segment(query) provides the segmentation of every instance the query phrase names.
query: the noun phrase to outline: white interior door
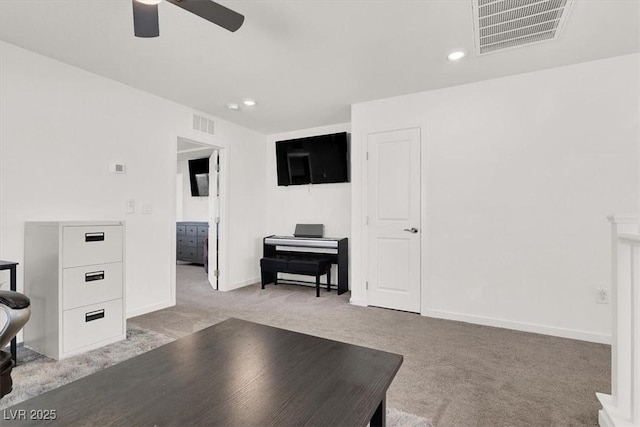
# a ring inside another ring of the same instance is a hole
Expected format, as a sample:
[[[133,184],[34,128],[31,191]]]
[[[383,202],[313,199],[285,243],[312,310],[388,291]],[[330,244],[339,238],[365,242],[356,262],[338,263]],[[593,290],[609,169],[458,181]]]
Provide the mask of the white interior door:
[[[368,301],[369,305],[420,313],[420,242],[421,238],[420,221],[420,128],[413,128],[368,134],[368,142],[368,275]]]
[[[176,221],[178,222],[183,221],[184,202],[183,201],[183,174],[178,172],[176,182]]]
[[[208,280],[213,289],[219,289],[219,248],[218,242],[220,219],[220,181],[219,154],[218,150],[214,150],[209,159],[209,222],[208,249]]]

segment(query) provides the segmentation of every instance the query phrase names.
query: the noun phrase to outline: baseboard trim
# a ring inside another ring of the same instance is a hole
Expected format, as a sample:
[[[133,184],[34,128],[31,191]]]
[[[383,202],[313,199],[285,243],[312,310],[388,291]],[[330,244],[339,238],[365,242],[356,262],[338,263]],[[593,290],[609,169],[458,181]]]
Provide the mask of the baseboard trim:
[[[260,277],[254,277],[256,278],[251,278],[243,281],[237,282],[233,284],[229,287],[225,289],[220,289],[220,291],[225,292],[234,290],[260,282]]]
[[[607,413],[604,409],[598,411],[598,422],[600,427],[616,427],[615,425]]]
[[[579,340],[603,344],[611,344],[611,335],[597,334],[583,331],[559,328],[540,325],[485,317],[437,310],[426,310],[421,313],[424,316],[449,320],[459,321],[487,326],[503,328],[521,331]]]
[[[622,416],[619,414],[618,410],[614,404],[614,400],[611,395],[600,393],[596,393],[596,396],[603,408],[598,413],[598,420],[600,427],[640,427],[640,421],[632,422],[631,418]]]
[[[615,424],[609,415],[608,410],[611,405],[612,401],[612,396],[607,394],[601,393],[596,393],[596,396],[603,408],[598,412],[598,420],[600,427],[615,427]]]
[[[145,314],[167,308],[177,305],[172,301],[166,301],[161,303],[147,306],[140,308],[132,310],[127,311],[126,317],[127,319]]]
[[[352,297],[349,302],[350,302],[351,305],[360,306],[366,307],[367,305],[364,301],[364,300],[358,298],[354,298]]]

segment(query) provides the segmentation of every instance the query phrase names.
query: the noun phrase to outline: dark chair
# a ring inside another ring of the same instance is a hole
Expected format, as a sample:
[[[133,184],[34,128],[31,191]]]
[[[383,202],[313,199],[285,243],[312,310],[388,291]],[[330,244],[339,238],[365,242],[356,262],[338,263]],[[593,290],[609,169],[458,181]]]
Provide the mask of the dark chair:
[[[272,272],[273,276],[273,281],[274,285],[277,285],[277,272],[287,272],[289,259],[283,256],[276,256],[274,257],[268,257],[260,259],[261,273],[261,279],[262,289],[264,289],[267,282],[267,274]]]
[[[6,314],[6,322],[0,331],[0,349],[6,346],[16,335],[28,320],[31,313],[30,302],[29,298],[20,293],[12,291],[0,291],[0,310]],[[11,374],[14,364],[10,353],[2,350],[0,350],[0,398],[1,398],[12,391],[12,384]]]
[[[262,289],[264,289],[270,275],[272,275],[274,284],[277,285],[277,272],[315,276],[316,293],[316,297],[320,297],[320,276],[327,274],[327,291],[331,290],[331,260],[327,258],[301,258],[280,256],[268,257],[262,258],[260,262],[261,268],[261,281]]]
[[[320,297],[320,276],[327,274],[327,291],[330,291],[331,287],[331,261],[325,258],[320,258],[316,259],[290,259],[288,266],[288,273],[307,275],[315,276],[316,293],[316,297]]]

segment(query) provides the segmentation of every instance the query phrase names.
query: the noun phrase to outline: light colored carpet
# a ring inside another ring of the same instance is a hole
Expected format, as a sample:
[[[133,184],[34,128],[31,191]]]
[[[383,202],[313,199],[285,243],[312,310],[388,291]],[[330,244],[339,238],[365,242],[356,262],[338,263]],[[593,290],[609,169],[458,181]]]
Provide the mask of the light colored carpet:
[[[174,340],[174,339],[152,331],[146,331],[134,326],[129,326],[127,332],[127,340],[120,341],[94,350],[58,361],[51,359],[23,346],[19,346],[17,355],[18,365],[12,371],[13,391],[0,400],[0,409],[3,409],[108,367],[136,356]]]
[[[0,410],[4,409],[98,371],[151,350],[174,340],[162,334],[129,325],[127,332],[128,339],[59,361],[48,358],[28,348],[20,346],[18,350],[18,359],[20,364],[13,370],[12,377],[14,384],[12,392],[0,400]],[[388,407],[387,412],[387,425],[391,427],[432,427],[431,423],[424,418]]]
[[[459,426],[596,426],[599,407],[594,392],[610,393],[610,346],[425,317],[414,314],[370,307],[358,307],[348,304],[349,294],[338,295],[323,290],[319,299],[312,288],[289,285],[268,286],[264,291],[257,284],[229,292],[214,292],[208,284],[202,266],[177,265],[177,306],[131,319],[130,323],[174,337],[180,337],[231,317],[239,318],[331,339],[402,354],[405,360],[388,392],[388,406],[429,419],[438,427]]]
[[[387,415],[386,420],[387,426],[402,427],[434,427],[427,419],[411,414],[391,408],[391,409],[388,408],[386,413]]]

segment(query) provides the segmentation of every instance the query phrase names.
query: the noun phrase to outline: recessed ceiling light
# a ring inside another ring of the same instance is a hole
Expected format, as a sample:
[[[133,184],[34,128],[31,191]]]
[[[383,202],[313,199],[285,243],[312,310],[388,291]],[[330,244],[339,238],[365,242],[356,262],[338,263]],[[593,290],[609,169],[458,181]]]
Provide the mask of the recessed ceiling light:
[[[452,61],[456,61],[463,58],[466,55],[465,52],[461,51],[453,51],[455,52],[451,52],[448,56],[448,60]]]
[[[148,5],[156,5],[160,3],[162,1],[160,0],[136,0],[137,2]]]
[[[243,104],[247,106],[254,106],[256,105],[256,101],[252,99],[245,99],[244,101],[243,99]]]
[[[228,109],[233,110],[239,110],[240,106],[236,103],[228,103],[227,106]]]

